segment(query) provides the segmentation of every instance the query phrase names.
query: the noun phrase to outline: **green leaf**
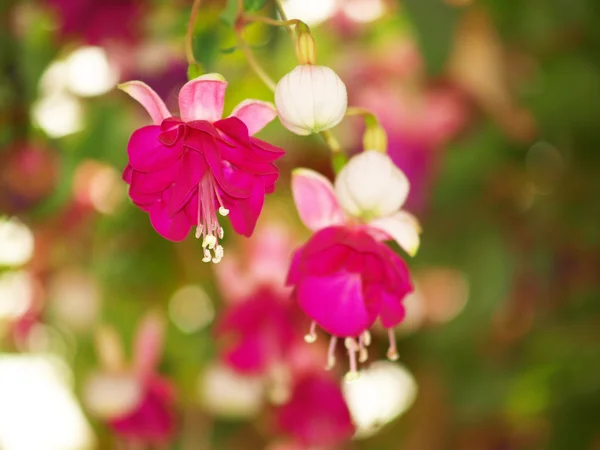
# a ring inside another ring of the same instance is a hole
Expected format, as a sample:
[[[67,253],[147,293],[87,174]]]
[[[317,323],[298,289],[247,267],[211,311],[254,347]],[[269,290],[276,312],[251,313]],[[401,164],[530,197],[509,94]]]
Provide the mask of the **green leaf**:
[[[197,64],[189,64],[187,72],[188,80],[190,80],[194,79],[198,77],[204,73],[204,71],[201,65],[202,64],[195,63]]]
[[[227,0],[226,6],[220,16],[221,20],[223,20],[227,25],[232,26],[234,25],[238,15],[238,4],[237,0]]]
[[[244,10],[250,12],[254,12],[259,10],[263,7],[266,2],[266,0],[244,0]]]
[[[454,33],[460,14],[459,9],[448,5],[441,0],[403,0],[401,10],[408,16],[415,30],[419,44],[425,58],[428,70],[432,74],[437,74],[442,72],[446,60],[450,51]]]

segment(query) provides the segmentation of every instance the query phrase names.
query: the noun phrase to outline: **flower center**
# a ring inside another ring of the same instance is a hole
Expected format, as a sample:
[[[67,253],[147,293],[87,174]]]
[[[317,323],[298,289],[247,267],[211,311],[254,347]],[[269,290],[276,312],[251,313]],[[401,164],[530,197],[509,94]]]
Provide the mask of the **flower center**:
[[[223,247],[217,242],[224,237],[224,230],[220,225],[218,220],[217,211],[222,216],[228,216],[229,210],[224,207],[218,190],[215,185],[214,177],[208,172],[202,179],[198,187],[198,207],[197,226],[195,235],[198,239],[202,238],[202,244],[204,256],[202,261],[206,263],[210,262],[219,263],[223,256],[224,252]],[[218,210],[215,204],[219,205]]]

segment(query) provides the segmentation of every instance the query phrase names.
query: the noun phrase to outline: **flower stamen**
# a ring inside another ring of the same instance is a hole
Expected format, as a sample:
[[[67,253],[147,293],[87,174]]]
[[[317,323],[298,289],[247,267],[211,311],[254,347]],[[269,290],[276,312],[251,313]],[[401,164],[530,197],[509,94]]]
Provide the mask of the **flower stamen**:
[[[344,378],[348,382],[354,381],[359,378],[359,374],[357,369],[357,365],[356,354],[359,349],[358,344],[354,338],[347,337],[344,343],[349,355],[349,362],[350,370],[346,374]]]
[[[223,248],[219,243],[219,239],[223,239],[224,235],[224,231],[219,223],[217,213],[215,209],[215,197],[219,205],[218,212],[221,216],[226,216],[230,211],[223,206],[222,200],[213,180],[212,175],[208,174],[203,177],[198,187],[198,202],[197,225],[195,235],[197,239],[202,238],[202,246],[204,250],[204,256],[202,261],[207,263],[211,261],[216,264],[222,260],[224,252]],[[210,252],[212,249],[214,256]]]
[[[390,344],[390,345],[387,352],[387,358],[391,361],[396,361],[399,359],[399,355],[397,350],[396,341],[394,330],[394,329],[390,328],[389,330],[388,328],[388,333]]]
[[[304,336],[304,338],[305,342],[309,343],[313,343],[317,340],[316,327],[317,324],[314,320],[311,324],[310,328],[309,333]]]
[[[329,346],[327,358],[327,364],[325,370],[331,370],[334,368],[336,361],[335,355],[335,351],[337,343],[337,339],[339,339],[335,336],[331,336]]]

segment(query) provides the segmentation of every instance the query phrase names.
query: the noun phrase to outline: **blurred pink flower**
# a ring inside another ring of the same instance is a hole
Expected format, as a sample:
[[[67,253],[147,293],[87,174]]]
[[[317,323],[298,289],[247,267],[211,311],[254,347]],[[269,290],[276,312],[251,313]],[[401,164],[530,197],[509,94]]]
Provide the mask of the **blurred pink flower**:
[[[222,357],[227,364],[240,373],[255,374],[267,374],[276,366],[285,363],[287,355],[294,340],[302,341],[297,326],[297,315],[294,309],[295,305],[286,298],[282,298],[269,290],[261,290],[250,294],[244,301],[228,308],[217,323],[214,331],[219,342],[224,342]]]
[[[219,262],[223,255],[223,248],[217,241],[224,236],[217,215],[229,216],[235,231],[246,236],[251,235],[263,205],[265,194],[273,192],[279,169],[272,163],[283,154],[282,150],[250,136],[261,129],[277,115],[272,104],[254,100],[244,101],[234,109],[232,117],[221,119],[227,83],[219,74],[209,74],[197,78],[184,85],[179,94],[180,118],[172,117],[162,100],[144,83],[133,81],[119,86],[145,107],[155,124],[138,129],[133,134],[128,145],[129,163],[124,173],[124,179],[130,186],[129,194],[135,204],[148,213],[153,227],[164,237],[173,241],[182,241],[195,225],[197,238],[203,237],[204,262]]]
[[[153,313],[149,313],[141,321],[136,332],[133,351],[133,362],[130,368],[125,367],[120,340],[112,328],[104,328],[97,336],[98,354],[103,366],[103,371],[90,378],[86,384],[85,397],[88,408],[106,421],[116,434],[128,440],[145,443],[168,443],[175,432],[174,390],[170,381],[158,374],[158,366],[162,353],[164,337],[164,321]]]
[[[418,249],[420,230],[416,218],[400,209],[408,193],[408,180],[386,155],[370,150],[353,157],[336,178],[335,190],[329,181],[317,173],[304,169],[294,172],[292,183],[294,198],[299,214],[305,225],[316,232],[309,241],[295,253],[286,283],[294,287],[294,295],[303,311],[314,321],[306,338],[310,342],[316,339],[315,331],[317,324],[332,335],[327,366],[333,366],[335,346],[338,337],[344,337],[350,360],[350,377],[357,375],[357,352],[360,362],[366,361],[370,336],[368,332],[378,317],[390,333],[390,347],[388,355],[391,359],[397,358],[392,328],[401,322],[405,313],[402,303],[405,296],[413,290],[407,265],[403,260],[380,241],[393,239],[411,255]]]
[[[276,419],[280,428],[296,440],[302,446],[283,447],[292,449],[313,448],[329,448],[338,445],[351,438],[355,431],[350,414],[338,382],[325,372],[320,371],[298,378],[294,385],[291,397],[288,402],[276,410]]]
[[[297,242],[288,229],[276,223],[267,222],[257,228],[252,239],[241,242],[241,250],[230,252],[228,257],[215,267],[215,273],[221,294],[227,302],[233,304],[244,300],[257,291],[266,289],[281,297],[289,298],[290,289],[285,286],[288,265]],[[235,283],[230,281],[235,279]]]
[[[99,44],[111,40],[132,41],[136,39],[140,29],[141,6],[143,2],[139,0],[105,0],[101,1],[93,0],[47,0],[48,4],[58,15],[60,20],[59,27],[61,36],[80,37],[89,44]]]

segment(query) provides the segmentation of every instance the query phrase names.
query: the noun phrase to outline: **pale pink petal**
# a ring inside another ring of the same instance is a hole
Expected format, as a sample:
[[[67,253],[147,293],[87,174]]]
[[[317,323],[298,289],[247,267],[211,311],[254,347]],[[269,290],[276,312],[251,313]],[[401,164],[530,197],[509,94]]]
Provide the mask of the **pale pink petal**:
[[[292,189],[294,200],[302,222],[310,229],[314,231],[333,225],[339,225],[344,223],[344,215],[335,195],[331,182],[317,172],[307,169],[295,169],[292,175]]]
[[[181,89],[179,93],[179,101],[180,115],[183,121],[188,122],[196,120],[205,120],[211,122],[221,119],[223,111],[225,92],[228,84],[220,74],[206,74],[192,80],[185,84]]]
[[[152,312],[147,314],[141,321],[137,329],[134,342],[133,355],[133,366],[137,373],[143,375],[147,375],[155,371],[161,357],[163,349],[164,335],[164,320],[156,313]]]
[[[400,211],[392,215],[374,220],[369,223],[369,227],[383,232],[387,234],[386,239],[394,239],[409,255],[413,256],[416,254],[420,244],[420,235],[421,229],[417,219],[411,214],[405,211]],[[380,235],[377,237],[384,237]]]
[[[119,85],[118,88],[125,92],[140,103],[147,111],[155,124],[160,124],[165,119],[172,116],[164,103],[157,93],[144,83],[140,81],[130,81]]]
[[[261,130],[277,116],[275,107],[272,103],[251,99],[243,101],[235,107],[231,115],[231,116],[239,118],[245,124],[248,129],[248,134],[253,135]]]

